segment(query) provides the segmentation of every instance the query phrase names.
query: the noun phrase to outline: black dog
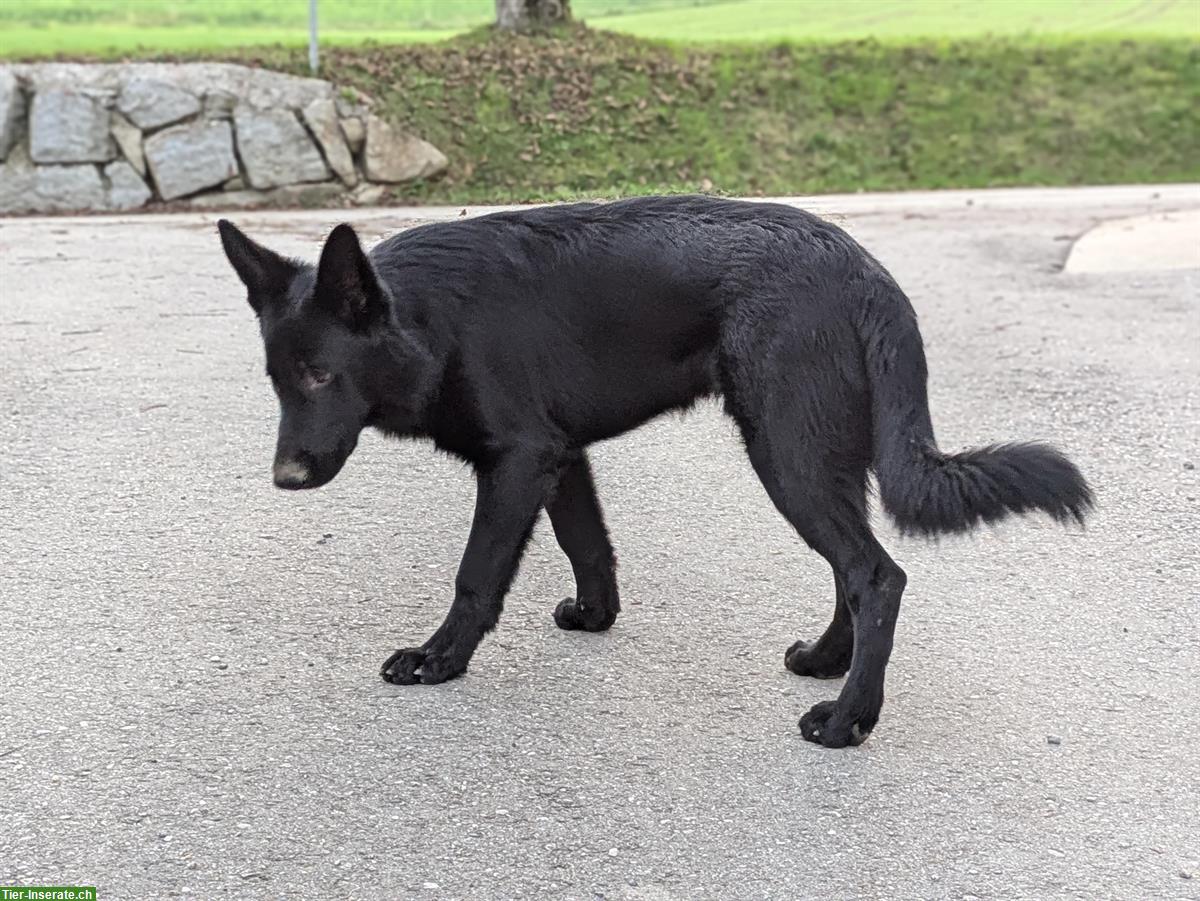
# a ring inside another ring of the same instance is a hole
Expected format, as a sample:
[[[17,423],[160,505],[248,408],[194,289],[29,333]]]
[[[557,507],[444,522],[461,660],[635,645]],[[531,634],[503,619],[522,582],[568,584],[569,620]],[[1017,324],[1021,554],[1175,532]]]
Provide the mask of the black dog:
[[[799,721],[804,738],[832,748],[861,743],[876,725],[905,575],[877,542],[868,524],[867,473],[876,472],[883,508],[909,533],[957,532],[1016,513],[1041,509],[1059,521],[1082,520],[1093,499],[1076,466],[1044,444],[1009,444],[946,455],[937,449],[927,403],[925,357],[914,310],[889,273],[842,230],[810,214],[780,205],[691,197],[667,197],[541,208],[415,228],[385,240],[366,256],[351,226],[339,225],[329,235],[316,268],[283,258],[251,241],[226,220],[218,223],[224,248],[260,320],[268,372],[282,405],[273,481],[283,489],[317,488],[338,474],[366,425],[394,435],[425,437],[471,464],[478,482],[475,515],[448,617],[423,646],[396,651],[382,664],[383,679],[400,684],[443,682],[464,672],[479,642],[495,625],[529,535],[543,506],[574,571],[578,594],[553,611],[560,629],[608,630],[620,610],[612,551],[586,457],[586,446],[716,394],[740,428],[751,463],[780,512],[833,569],[837,601],[832,623],[820,640],[792,644],[784,664],[798,675],[847,679],[837,700],[819,703]]]

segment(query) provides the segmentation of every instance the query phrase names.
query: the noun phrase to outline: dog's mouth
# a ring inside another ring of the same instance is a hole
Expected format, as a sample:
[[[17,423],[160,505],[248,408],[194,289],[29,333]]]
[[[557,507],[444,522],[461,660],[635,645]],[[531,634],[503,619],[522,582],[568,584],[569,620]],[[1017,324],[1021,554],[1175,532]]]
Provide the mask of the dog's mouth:
[[[312,489],[320,487],[331,481],[331,478],[309,477],[302,480],[298,479],[290,479],[282,480],[279,478],[274,478],[274,483],[277,488],[288,491],[299,491]]]
[[[344,460],[331,466],[321,467],[306,466],[292,461],[276,464],[273,470],[273,480],[276,487],[285,490],[294,491],[318,488],[330,482],[342,468]]]
[[[356,446],[356,440],[340,448],[335,456],[323,458],[304,452],[277,456],[272,473],[275,486],[283,490],[293,491],[315,489],[327,484],[335,478]]]

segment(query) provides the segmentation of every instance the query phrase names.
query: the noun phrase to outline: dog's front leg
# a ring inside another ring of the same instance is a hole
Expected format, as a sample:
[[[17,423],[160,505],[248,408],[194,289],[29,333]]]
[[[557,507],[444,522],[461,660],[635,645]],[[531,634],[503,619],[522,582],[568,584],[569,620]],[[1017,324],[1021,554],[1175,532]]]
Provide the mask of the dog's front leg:
[[[553,472],[545,463],[546,456],[522,450],[509,452],[498,463],[477,470],[477,493],[473,524],[457,577],[455,598],[443,625],[420,647],[397,650],[384,663],[380,672],[385,681],[400,684],[436,684],[462,674],[483,636],[497,624],[506,593],[515,574],[523,550],[534,525]]]

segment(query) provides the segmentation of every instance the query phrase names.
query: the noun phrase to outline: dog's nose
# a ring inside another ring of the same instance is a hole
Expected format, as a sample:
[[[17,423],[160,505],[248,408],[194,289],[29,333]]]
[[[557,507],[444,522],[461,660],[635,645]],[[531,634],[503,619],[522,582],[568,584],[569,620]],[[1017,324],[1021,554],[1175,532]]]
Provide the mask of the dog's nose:
[[[273,469],[274,484],[278,487],[284,489],[293,489],[302,488],[310,480],[310,469],[302,463],[292,460],[285,460],[275,462]]]

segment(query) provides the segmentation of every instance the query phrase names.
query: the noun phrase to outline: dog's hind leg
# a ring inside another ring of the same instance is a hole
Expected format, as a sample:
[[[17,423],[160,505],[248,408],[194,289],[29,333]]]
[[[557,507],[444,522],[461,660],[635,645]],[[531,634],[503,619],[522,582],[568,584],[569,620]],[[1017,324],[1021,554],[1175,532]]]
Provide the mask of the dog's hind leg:
[[[870,393],[860,362],[858,340],[836,304],[771,305],[769,298],[754,301],[773,327],[764,330],[756,319],[729,334],[723,359],[722,384],[728,409],[740,426],[751,462],[774,504],[806,543],[828,560],[835,577],[839,604],[828,631],[814,645],[793,645],[786,658],[788,669],[810,675],[836,676],[849,671],[838,700],[817,705],[800,721],[804,738],[833,748],[862,742],[876,725],[883,701],[884,679],[905,578],[871,533],[866,498],[868,468],[871,462]]]
[[[862,490],[863,473],[840,471],[832,465],[821,466],[818,455],[807,455],[790,449],[779,458],[761,441],[749,447],[751,460],[774,503],[809,546],[822,555],[833,567],[839,587],[839,609],[831,629],[837,629],[826,648],[837,648],[833,641],[844,642],[847,631],[853,638],[849,674],[837,700],[818,703],[799,721],[803,737],[830,748],[862,743],[877,724],[884,697],[884,680],[906,576],[873,537],[867,518]]]
[[[556,625],[565,630],[604,631],[613,625],[620,608],[615,571],[615,559],[603,518],[586,455],[582,452],[564,468],[554,492],[546,505],[557,540],[570,561],[576,582],[576,597],[564,599],[553,613]]]
[[[840,678],[850,669],[854,637],[853,618],[848,602],[843,578],[835,572],[836,600],[833,620],[819,639],[812,641],[802,639],[795,642],[785,653],[785,668],[798,675],[824,679]]]
[[[818,703],[800,719],[800,728],[805,739],[830,747],[861,744],[875,727],[883,704],[885,672],[892,650],[894,632],[906,579],[905,573],[888,555],[871,534],[865,519],[859,529],[848,535],[839,533],[830,522],[823,526],[805,525],[804,539],[836,565],[845,581],[845,601],[853,619],[853,650],[849,673],[837,700]]]

